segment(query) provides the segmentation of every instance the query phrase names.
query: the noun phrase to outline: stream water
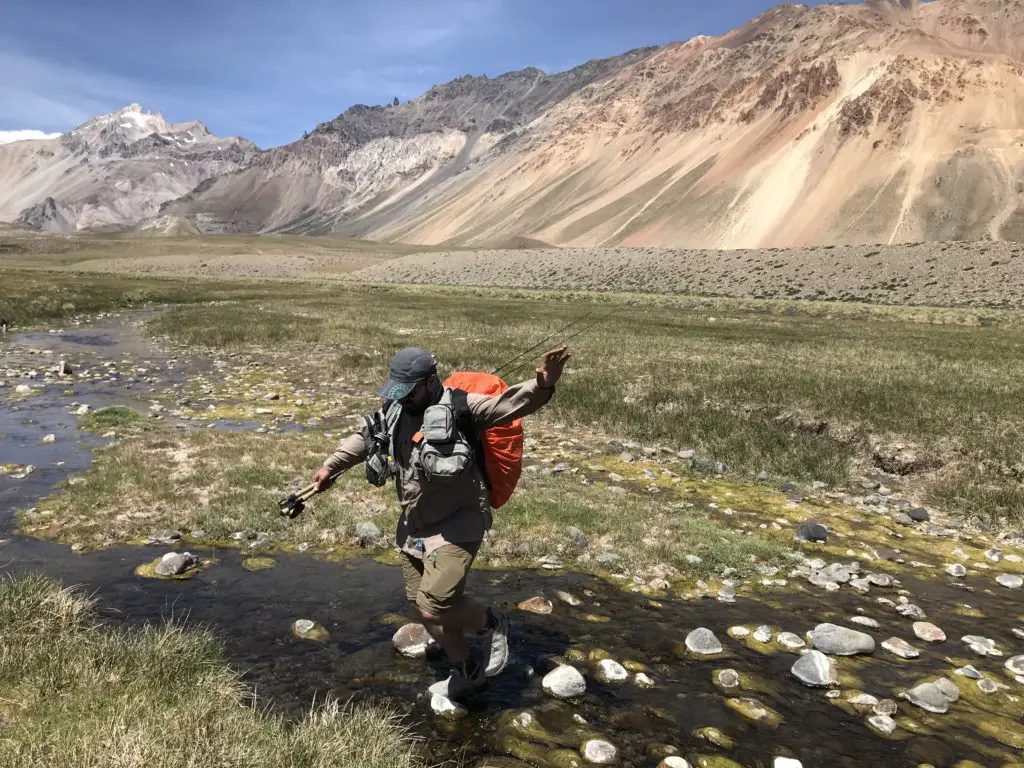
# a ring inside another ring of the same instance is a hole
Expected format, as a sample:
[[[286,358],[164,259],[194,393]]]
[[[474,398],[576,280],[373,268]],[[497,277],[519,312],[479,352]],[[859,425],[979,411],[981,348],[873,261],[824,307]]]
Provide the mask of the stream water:
[[[1024,651],[1024,642],[1011,632],[1021,618],[1020,591],[997,591],[979,579],[970,596],[941,578],[899,577],[914,599],[949,636],[947,647],[909,662],[878,649],[870,660],[839,660],[845,678],[842,697],[829,700],[823,690],[804,687],[789,674],[797,654],[760,652],[726,636],[728,627],[767,625],[801,635],[823,621],[867,630],[878,642],[894,635],[924,647],[909,631],[910,620],[874,603],[881,594],[896,600],[895,590],[878,590],[866,597],[846,589],[832,593],[804,584],[764,601],[742,598],[732,605],[710,600],[649,599],[588,575],[542,571],[474,571],[470,592],[512,610],[514,663],[469,705],[469,717],[453,722],[434,718],[424,688],[446,674],[442,660],[408,660],[394,653],[390,640],[397,627],[381,617],[406,611],[399,570],[362,557],[338,565],[305,555],[275,555],[276,568],[250,573],[236,550],[190,550],[217,562],[186,582],[136,577],[134,568],[168,550],[164,548],[111,546],[88,554],[14,533],[14,514],[52,492],[54,485],[88,468],[92,449],[105,440],[78,431],[70,403],[127,404],[145,411],[147,395],[193,371],[144,341],[133,326],[140,318],[126,315],[61,334],[22,334],[3,341],[0,369],[36,364],[40,371],[63,355],[75,366],[119,359],[147,369],[146,375],[116,376],[74,383],[74,395],[65,395],[66,384],[54,383],[32,398],[5,401],[0,409],[0,463],[32,464],[38,469],[23,479],[0,478],[0,573],[43,572],[96,593],[103,616],[129,625],[175,617],[213,627],[224,640],[228,660],[242,671],[262,699],[297,715],[328,693],[346,699],[385,699],[408,711],[438,759],[457,758],[472,764],[509,754],[536,764],[563,765],[580,740],[577,716],[618,748],[624,766],[657,766],[651,745],[672,744],[686,757],[721,755],[749,768],[771,767],[776,756],[796,757],[806,766],[950,766],[967,759],[994,766],[1013,764],[1013,748],[976,728],[979,706],[964,700],[948,715],[930,715],[899,699],[900,713],[916,725],[890,740],[868,727],[865,714],[840,705],[852,687],[884,699],[934,673],[974,685],[953,675],[953,656],[1010,686],[991,697],[993,716],[1021,728],[1020,714],[1008,717],[996,698],[1024,695],[1024,689],[1002,673],[1003,658],[976,658],[959,643],[961,635],[980,634],[993,639],[1007,657]],[[587,670],[587,694],[569,703],[550,699],[540,687],[548,656],[598,649],[618,660],[644,663],[656,687],[601,683]],[[714,659],[683,658],[678,645],[697,626],[713,629],[726,651]],[[753,697],[782,716],[776,727],[750,721],[726,705],[727,695]],[[288,630],[299,617],[317,621],[331,633],[324,644],[297,639]],[[734,668],[752,690],[725,693],[715,685],[716,670]],[[549,616],[516,611],[514,604],[538,594],[556,602]],[[735,743],[729,750],[695,738],[695,729],[716,727]],[[518,733],[509,716],[529,709],[541,727]],[[861,610],[882,626],[869,630],[847,622]],[[584,599],[576,609],[554,599],[554,590],[564,590]],[[970,618],[951,610],[967,601],[986,618]],[[53,355],[27,355],[29,347],[53,350]],[[957,707],[969,707],[971,716],[954,716]],[[609,618],[601,624],[587,619],[590,613]],[[40,437],[52,433],[57,441],[41,445]]]

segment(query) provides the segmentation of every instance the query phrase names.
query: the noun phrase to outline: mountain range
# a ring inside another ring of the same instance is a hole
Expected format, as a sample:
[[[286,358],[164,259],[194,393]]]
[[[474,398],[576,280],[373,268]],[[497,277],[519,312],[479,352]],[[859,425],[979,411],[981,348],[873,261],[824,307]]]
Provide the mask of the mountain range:
[[[1024,239],[1024,2],[1015,0],[873,0],[860,4],[775,7],[732,33],[633,51],[553,75],[531,68],[494,78],[464,76],[409,101],[382,106],[355,106],[288,145],[262,151],[243,139],[216,139],[199,122],[173,126],[133,107],[92,121],[59,138],[0,145],[0,218],[58,231],[103,227],[147,227],[165,231],[336,234],[410,243],[493,247],[526,242],[568,246],[675,246],[728,249],[940,240]]]

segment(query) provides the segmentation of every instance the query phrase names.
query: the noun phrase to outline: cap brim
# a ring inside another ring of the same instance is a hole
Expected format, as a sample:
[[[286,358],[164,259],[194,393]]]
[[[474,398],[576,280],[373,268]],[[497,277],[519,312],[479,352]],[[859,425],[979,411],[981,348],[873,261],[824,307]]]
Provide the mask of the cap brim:
[[[380,392],[380,396],[391,401],[397,401],[402,399],[408,395],[416,386],[418,382],[402,382],[389,378],[385,383]]]

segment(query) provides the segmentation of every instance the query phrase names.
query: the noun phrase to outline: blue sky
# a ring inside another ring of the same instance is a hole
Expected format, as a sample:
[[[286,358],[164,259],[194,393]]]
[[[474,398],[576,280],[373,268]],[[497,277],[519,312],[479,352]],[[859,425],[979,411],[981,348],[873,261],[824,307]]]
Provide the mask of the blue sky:
[[[742,24],[774,4],[771,0],[372,0],[164,0],[4,0],[0,23],[0,132],[21,129],[64,132],[91,117],[137,102],[175,122],[199,118],[219,135],[243,135],[265,148],[286,143],[356,103],[376,104],[415,97],[432,85],[465,74],[492,76],[533,65],[550,72],[564,70],[592,58],[616,55],[632,48],[684,40],[698,34],[719,34]]]

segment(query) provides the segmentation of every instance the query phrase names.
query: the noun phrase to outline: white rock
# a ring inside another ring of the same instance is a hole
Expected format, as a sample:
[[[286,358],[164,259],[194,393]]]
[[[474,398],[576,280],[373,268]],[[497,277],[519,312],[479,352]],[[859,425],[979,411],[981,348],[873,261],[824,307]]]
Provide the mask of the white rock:
[[[56,440],[55,434],[51,433],[46,435],[41,439],[41,443],[48,444],[54,443]]]
[[[773,768],[803,768],[802,764],[799,760],[783,757],[775,757],[773,764]]]
[[[448,719],[460,719],[464,717],[468,714],[467,710],[462,706],[444,696],[437,694],[432,694],[431,701],[431,708],[434,713],[441,717]]]
[[[396,631],[392,638],[393,647],[402,655],[411,658],[421,658],[427,656],[428,650],[437,644],[422,624],[411,623],[403,626]]]
[[[946,566],[946,572],[951,576],[958,578],[964,578],[967,574],[967,568],[961,564],[953,564]]]
[[[869,724],[886,735],[890,734],[896,729],[897,725],[893,718],[887,715],[875,715],[868,719]]]
[[[691,768],[690,764],[688,761],[681,757],[673,755],[665,758],[659,765],[658,768]]]
[[[625,668],[615,660],[609,659],[604,659],[598,663],[596,677],[603,682],[622,682],[629,678],[629,674]]]
[[[875,641],[870,635],[847,628],[827,623],[818,625],[809,633],[815,648],[824,653],[836,655],[872,654],[875,649]]]
[[[655,683],[649,676],[642,672],[639,672],[634,677],[634,683],[639,687],[646,688],[650,688],[654,687]]]
[[[946,635],[941,629],[932,623],[921,621],[913,622],[913,630],[916,636],[920,639],[929,642],[940,643],[946,641]]]
[[[741,626],[734,626],[729,629],[728,632],[729,635],[734,638],[738,638],[745,637],[751,634],[750,630],[745,627]]]
[[[838,677],[835,662],[820,651],[812,650],[801,656],[791,668],[791,673],[804,684],[811,687],[827,687],[838,684]]]
[[[753,636],[755,640],[761,643],[768,643],[772,640],[773,634],[772,628],[766,625],[760,626],[754,631]]]
[[[20,384],[15,387],[15,392],[18,394],[27,394],[31,393],[31,389],[28,385]]]
[[[1001,574],[996,579],[997,583],[1004,587],[1011,589],[1018,589],[1024,586],[1024,578],[1018,575],[1012,574]]]
[[[906,659],[912,659],[920,656],[920,651],[902,639],[895,637],[891,637],[880,644],[884,649],[896,655]]]
[[[794,633],[790,632],[781,632],[776,638],[777,643],[785,648],[792,650],[796,650],[805,647],[806,645],[804,640]]]
[[[556,698],[565,699],[581,696],[586,690],[586,683],[581,673],[574,666],[562,665],[548,673],[542,680],[542,686],[545,691]]]
[[[1024,655],[1018,655],[1007,660],[1004,665],[1008,671],[1017,676],[1024,675]]]
[[[848,619],[853,623],[872,628],[879,628],[880,626],[879,622],[869,617],[863,616],[855,616]]]
[[[618,758],[618,752],[614,745],[606,741],[599,739],[592,739],[583,743],[579,749],[585,761],[592,764],[601,765],[611,765],[616,763]]]
[[[704,628],[699,628],[689,633],[685,640],[685,645],[687,649],[693,653],[700,655],[714,655],[722,652],[723,648],[720,642],[711,630]]]
[[[90,406],[87,404],[82,404],[75,412],[75,414],[80,416],[88,414],[90,411]]]

